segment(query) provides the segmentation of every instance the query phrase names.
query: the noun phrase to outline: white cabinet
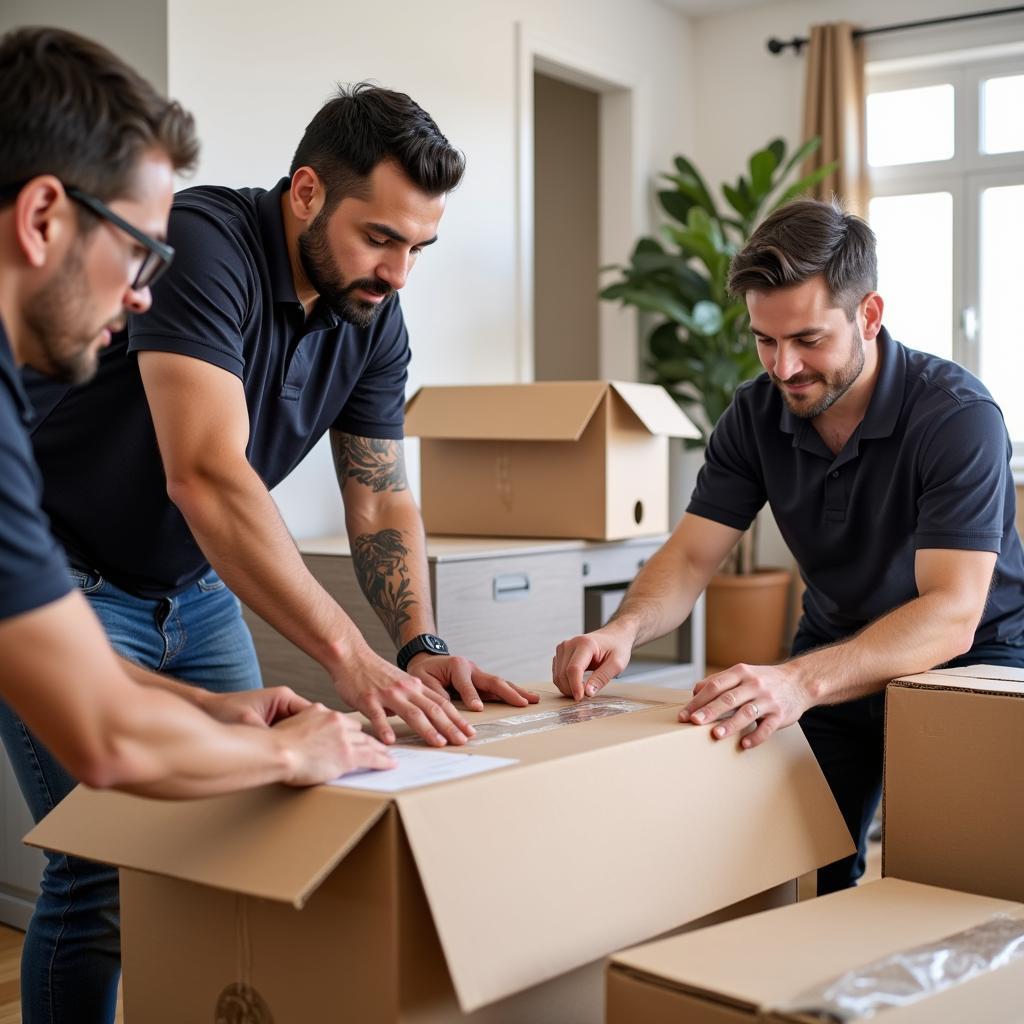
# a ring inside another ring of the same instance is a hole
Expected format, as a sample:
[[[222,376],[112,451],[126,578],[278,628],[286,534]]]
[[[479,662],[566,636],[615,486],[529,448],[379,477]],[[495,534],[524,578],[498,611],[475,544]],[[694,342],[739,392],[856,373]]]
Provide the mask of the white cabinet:
[[[438,632],[455,652],[471,658],[484,668],[523,685],[550,679],[551,658],[559,642],[600,624],[601,609],[613,610],[627,584],[665,539],[661,536],[613,542],[445,537],[427,538],[431,591]],[[310,571],[349,614],[377,653],[392,661],[395,653],[391,640],[358,587],[346,538],[338,537],[300,542],[300,551]],[[703,675],[703,598],[691,617],[675,635],[652,650],[642,651],[626,673],[625,680],[685,687]],[[342,706],[322,668],[247,610],[266,685],[288,684],[307,697],[338,707]]]

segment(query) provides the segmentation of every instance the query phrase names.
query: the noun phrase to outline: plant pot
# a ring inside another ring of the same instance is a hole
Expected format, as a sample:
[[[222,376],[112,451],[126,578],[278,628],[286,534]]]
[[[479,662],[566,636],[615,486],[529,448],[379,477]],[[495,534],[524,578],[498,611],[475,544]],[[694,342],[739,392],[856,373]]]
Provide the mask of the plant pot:
[[[706,596],[706,659],[708,664],[717,668],[726,668],[738,663],[757,664],[772,664],[782,659],[784,646],[791,572],[781,569],[763,569],[749,575],[715,575],[709,583]]]

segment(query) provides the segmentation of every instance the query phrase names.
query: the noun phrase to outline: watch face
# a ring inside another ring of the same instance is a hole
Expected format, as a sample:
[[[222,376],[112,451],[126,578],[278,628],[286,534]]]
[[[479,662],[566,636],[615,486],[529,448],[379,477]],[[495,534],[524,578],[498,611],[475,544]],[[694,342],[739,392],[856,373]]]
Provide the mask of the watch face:
[[[433,650],[444,654],[447,650],[445,642],[436,636],[427,634],[423,638],[426,645]]]

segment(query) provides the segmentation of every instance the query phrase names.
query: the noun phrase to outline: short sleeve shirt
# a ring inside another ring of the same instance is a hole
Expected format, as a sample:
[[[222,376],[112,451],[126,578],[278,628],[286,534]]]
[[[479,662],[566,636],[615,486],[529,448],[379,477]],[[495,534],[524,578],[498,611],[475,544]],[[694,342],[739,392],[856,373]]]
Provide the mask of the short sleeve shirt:
[[[980,381],[957,364],[902,346],[883,329],[878,338],[879,373],[864,419],[838,456],[827,447],[810,421],[794,416],[766,374],[741,386],[712,433],[688,512],[744,531],[767,501],[807,585],[801,627],[823,643],[842,639],[918,595],[914,570],[916,551],[935,548],[997,552],[997,561],[989,600],[976,633],[975,643],[1015,639],[1024,633],[1024,555],[1015,525],[1015,492],[1009,465],[1011,446],[999,408]]]
[[[0,323],[0,619],[7,619],[46,605],[68,594],[72,588],[68,566],[63,553],[51,534],[46,517],[41,508],[42,482],[33,458],[27,427],[32,410],[22,387],[6,334]]]
[[[135,355],[139,351],[163,351],[202,360],[237,376],[243,384],[249,416],[248,460],[269,489],[287,476],[329,428],[372,438],[402,438],[409,344],[398,296],[390,297],[370,328],[360,328],[342,321],[319,302],[307,318],[294,289],[280,206],[288,178],[269,190],[200,186],[177,194],[170,218],[169,240],[176,250],[174,263],[155,288],[151,311],[133,318],[102,357],[96,378],[83,388],[57,389],[36,378],[27,381],[39,417],[32,439],[44,480],[44,506],[73,563],[96,571],[130,592],[151,597],[173,594],[199,579],[209,568],[183,517],[167,496],[165,478]]]

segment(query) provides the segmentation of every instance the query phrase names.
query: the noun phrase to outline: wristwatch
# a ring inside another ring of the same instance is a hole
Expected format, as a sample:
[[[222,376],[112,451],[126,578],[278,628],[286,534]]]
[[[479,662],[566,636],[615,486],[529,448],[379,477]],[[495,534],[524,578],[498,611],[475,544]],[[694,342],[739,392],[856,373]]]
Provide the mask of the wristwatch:
[[[449,649],[445,641],[434,634],[424,633],[413,638],[398,651],[396,658],[397,665],[402,671],[406,670],[409,663],[418,653],[429,653],[439,655],[449,655]]]

